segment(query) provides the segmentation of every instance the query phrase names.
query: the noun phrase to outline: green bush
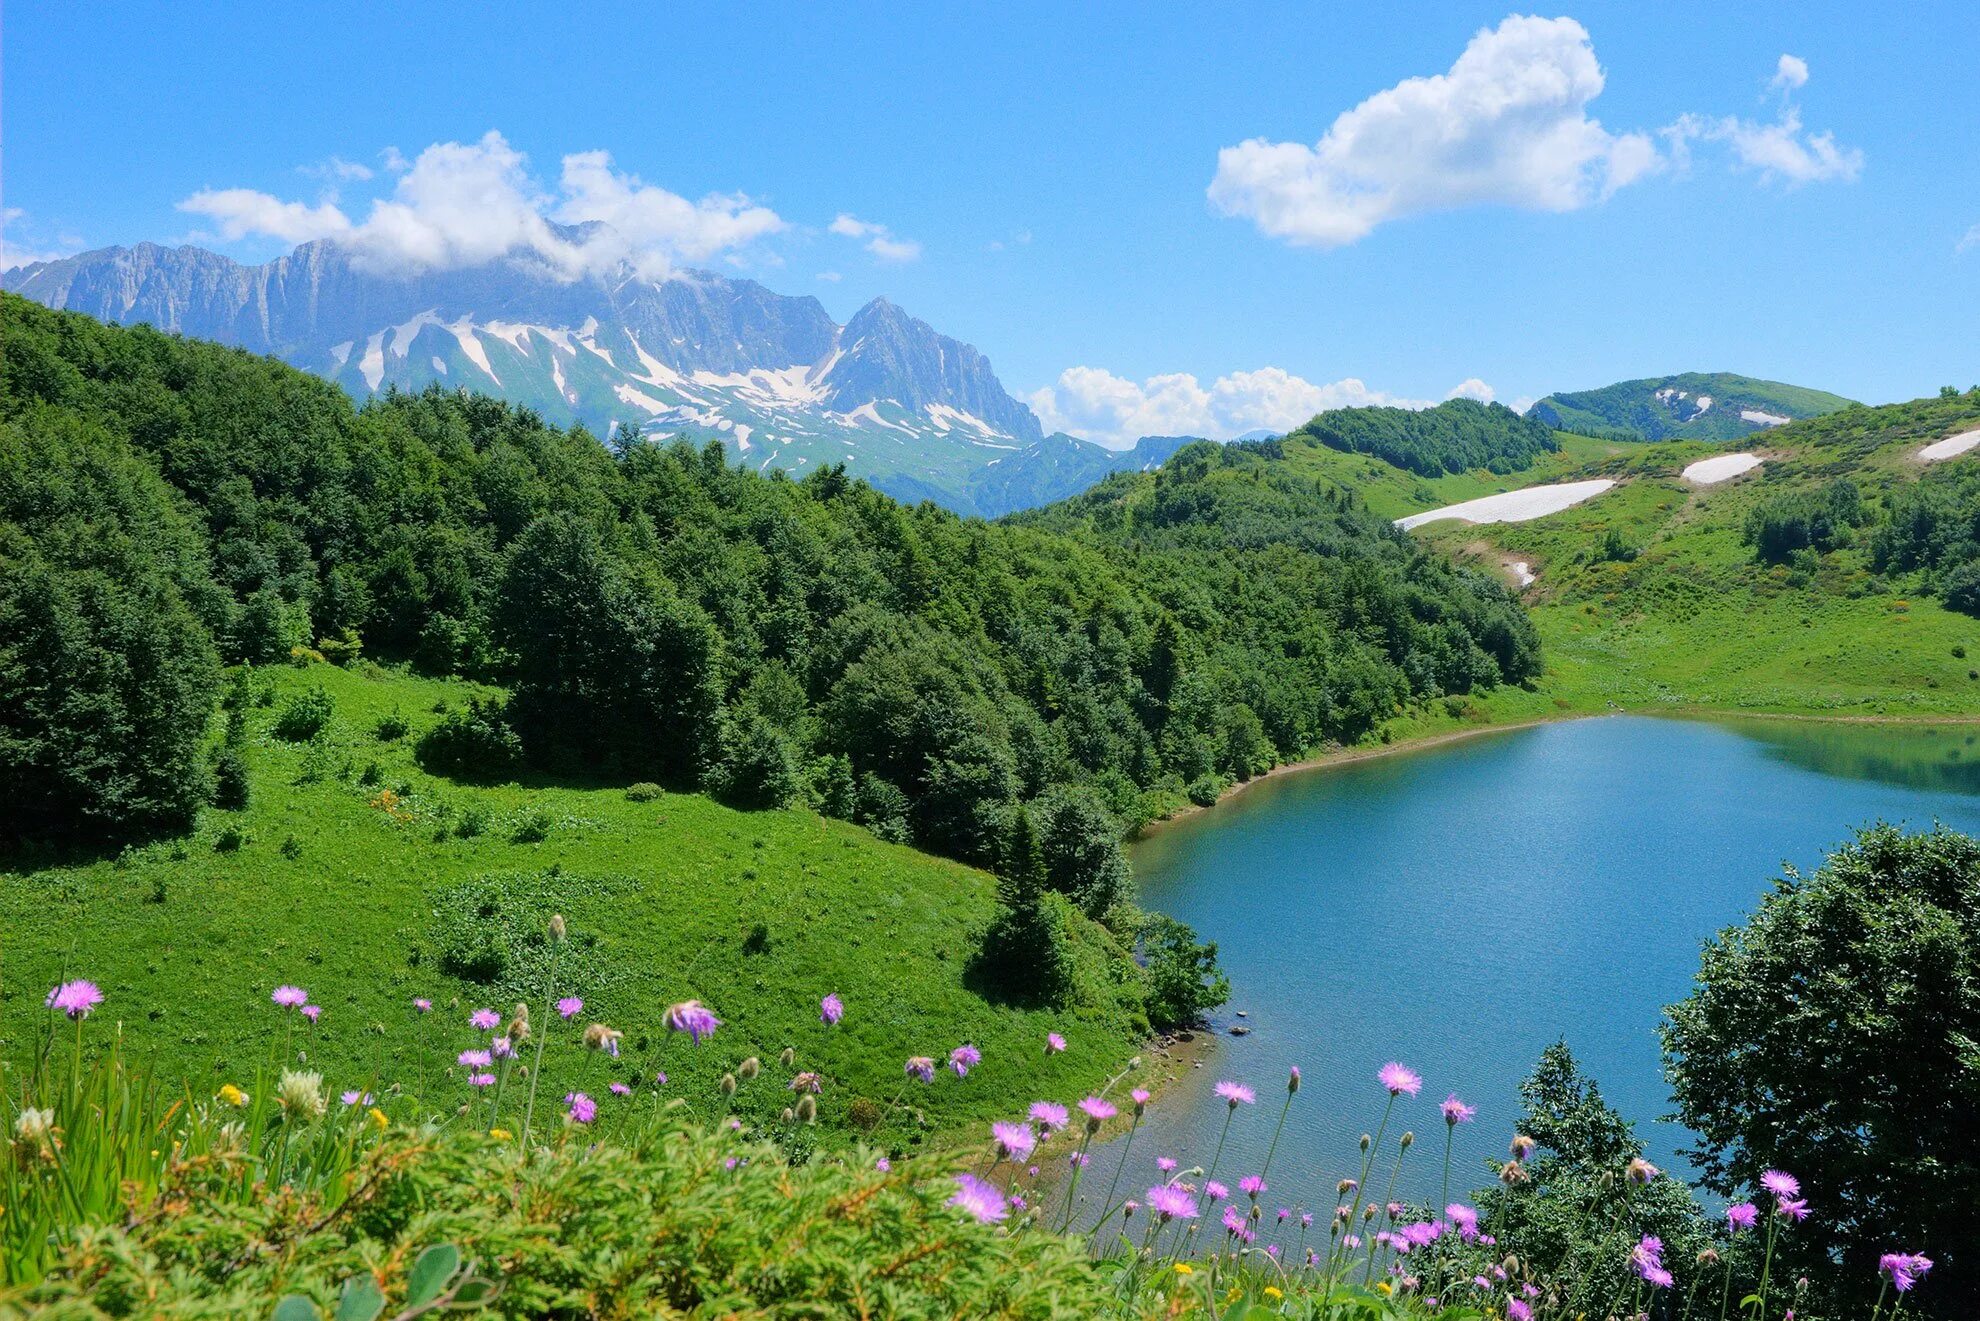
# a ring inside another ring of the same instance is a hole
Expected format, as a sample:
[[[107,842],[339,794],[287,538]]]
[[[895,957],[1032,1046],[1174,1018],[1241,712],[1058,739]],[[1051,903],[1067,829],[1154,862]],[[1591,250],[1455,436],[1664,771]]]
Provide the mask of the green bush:
[[[227,810],[243,810],[249,805],[250,779],[245,760],[237,747],[225,746],[216,755],[214,763],[214,805]]]
[[[1194,1026],[1211,1010],[1227,1002],[1231,985],[1217,964],[1217,945],[1213,942],[1199,943],[1192,927],[1165,915],[1154,914],[1145,918],[1140,939],[1148,977],[1146,1013],[1153,1026],[1164,1029]]]
[[[639,803],[656,801],[664,795],[663,789],[658,785],[651,782],[640,782],[630,785],[624,793],[628,801]]]
[[[465,780],[499,780],[509,778],[522,766],[523,743],[503,717],[503,708],[497,703],[476,698],[464,709],[451,712],[419,739],[415,753],[422,767],[431,772]]]
[[[292,696],[278,714],[274,726],[276,736],[288,742],[309,742],[326,729],[334,713],[334,701],[321,686],[314,686]]]
[[[381,742],[392,742],[404,737],[410,731],[410,723],[396,708],[392,713],[379,719],[374,727],[374,736]]]

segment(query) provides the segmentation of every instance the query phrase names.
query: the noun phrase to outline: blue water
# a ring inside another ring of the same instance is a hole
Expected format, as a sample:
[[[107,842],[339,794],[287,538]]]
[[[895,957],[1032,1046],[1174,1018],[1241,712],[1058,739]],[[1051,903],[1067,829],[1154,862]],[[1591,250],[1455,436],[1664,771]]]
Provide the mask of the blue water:
[[[1487,1156],[1502,1156],[1518,1114],[1517,1087],[1546,1045],[1563,1037],[1610,1102],[1636,1124],[1654,1162],[1682,1174],[1687,1133],[1671,1122],[1656,1033],[1661,1007],[1687,994],[1703,940],[1749,913],[1785,862],[1809,870],[1855,827],[1879,820],[1980,832],[1980,732],[1750,721],[1721,723],[1616,716],[1485,735],[1442,747],[1266,780],[1215,809],[1158,830],[1133,851],[1144,904],[1184,919],[1217,944],[1234,996],[1214,1020],[1211,1054],[1164,1091],[1135,1140],[1125,1187],[1153,1174],[1157,1154],[1207,1165],[1228,1111],[1211,1086],[1226,1077],[1256,1087],[1260,1101],[1236,1114],[1218,1178],[1231,1186],[1263,1162],[1293,1064],[1305,1075],[1270,1173],[1269,1205],[1332,1206],[1334,1180],[1359,1171],[1357,1136],[1376,1127],[1385,1098],[1375,1071],[1393,1058],[1423,1074],[1423,1094],[1400,1102],[1389,1134],[1418,1134],[1398,1192],[1434,1197],[1445,1135],[1437,1104],[1451,1091],[1478,1108],[1477,1122],[1456,1131],[1455,1183],[1473,1186]],[[1113,1175],[1118,1143],[1095,1153],[1096,1185]]]

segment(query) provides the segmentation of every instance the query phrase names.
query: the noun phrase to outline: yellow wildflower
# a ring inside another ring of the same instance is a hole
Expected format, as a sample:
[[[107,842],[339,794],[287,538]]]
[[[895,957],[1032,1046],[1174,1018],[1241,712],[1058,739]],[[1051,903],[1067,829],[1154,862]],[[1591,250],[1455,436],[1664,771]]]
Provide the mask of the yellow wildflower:
[[[1375,1287],[1385,1295],[1393,1294],[1393,1286],[1387,1281],[1379,1281]]]
[[[1194,1273],[1194,1268],[1189,1263],[1179,1262],[1174,1264],[1173,1268],[1176,1274],[1187,1276]]]
[[[241,1107],[247,1105],[248,1097],[236,1084],[228,1083],[223,1086],[216,1095],[216,1099],[230,1106]]]
[[[385,1113],[377,1107],[371,1107],[368,1112],[368,1119],[371,1126],[380,1131],[384,1131],[388,1127],[389,1121]]]
[[[1265,1296],[1276,1300],[1284,1297],[1283,1291],[1277,1287],[1268,1285],[1262,1291]]]
[[[501,1141],[507,1141],[512,1139],[512,1133],[508,1130],[499,1127],[489,1129],[489,1136],[494,1139]]]

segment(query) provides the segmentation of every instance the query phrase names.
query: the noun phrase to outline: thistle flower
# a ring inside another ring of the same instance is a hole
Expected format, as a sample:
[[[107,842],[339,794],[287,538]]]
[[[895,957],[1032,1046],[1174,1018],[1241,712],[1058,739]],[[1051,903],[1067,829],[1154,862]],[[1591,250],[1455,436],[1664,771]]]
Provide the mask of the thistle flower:
[[[795,1075],[787,1086],[788,1090],[799,1092],[818,1093],[822,1092],[822,1077],[816,1072],[806,1071]]]
[[[298,1011],[313,1024],[318,1021],[322,1011],[320,1006],[313,1004],[306,1004]]]
[[[1227,1207],[1222,1218],[1222,1223],[1228,1235],[1237,1240],[1248,1243],[1255,1239],[1255,1235],[1244,1218],[1237,1212],[1235,1207]]]
[[[1731,1230],[1735,1233],[1742,1229],[1752,1229],[1758,1222],[1758,1209],[1754,1204],[1747,1202],[1728,1206],[1725,1211]]]
[[[321,1117],[327,1110],[327,1102],[323,1090],[323,1081],[321,1073],[283,1070],[278,1081],[278,1096],[286,1112],[291,1116],[308,1119]]]
[[[1625,1175],[1627,1181],[1638,1184],[1648,1184],[1658,1177],[1661,1172],[1654,1164],[1643,1158],[1638,1157],[1631,1160],[1626,1168]]]
[[[1260,1193],[1267,1190],[1267,1186],[1262,1176],[1252,1175],[1241,1179],[1239,1185],[1240,1190],[1246,1193],[1251,1200],[1255,1201]]]
[[[280,985],[272,992],[271,999],[274,1004],[287,1008],[299,1008],[308,1001],[307,993],[301,988],[290,985]]]
[[[1647,1271],[1661,1267],[1663,1246],[1661,1238],[1646,1234],[1631,1250],[1630,1255],[1631,1266],[1637,1273],[1645,1278],[1649,1278]]]
[[[1084,1169],[1089,1163],[1089,1156],[1083,1151],[1073,1151],[1068,1157],[1068,1165],[1077,1169]]]
[[[1392,1097],[1405,1094],[1415,1097],[1420,1091],[1423,1082],[1420,1076],[1402,1064],[1393,1061],[1384,1065],[1378,1072],[1378,1080]]]
[[[608,1084],[608,1090],[613,1094],[619,1096],[629,1096],[632,1092],[631,1086],[619,1081],[613,1081]]]
[[[732,1097],[736,1092],[738,1085],[737,1079],[733,1073],[725,1073],[719,1081],[718,1088],[725,1097]]]
[[[787,1046],[780,1054],[779,1058],[782,1067],[789,1068],[793,1066],[795,1059],[795,1048]]]
[[[1504,1163],[1501,1167],[1499,1174],[1500,1181],[1507,1186],[1515,1186],[1530,1182],[1530,1177],[1524,1165],[1515,1160]]]
[[[1771,1169],[1761,1175],[1761,1185],[1777,1198],[1791,1198],[1800,1195],[1800,1184],[1794,1176],[1783,1171]]]
[[[1150,1211],[1163,1222],[1175,1219],[1196,1219],[1199,1214],[1198,1206],[1193,1196],[1185,1190],[1169,1184],[1163,1184],[1148,1188],[1146,1200]]]
[[[1288,1094],[1295,1094],[1299,1091],[1302,1081],[1300,1069],[1296,1066],[1292,1066],[1289,1072],[1287,1087]]]
[[[931,1057],[909,1057],[905,1064],[904,1072],[907,1077],[920,1079],[923,1083],[932,1083],[936,1065]]]
[[[1446,1218],[1464,1241],[1469,1242],[1477,1237],[1478,1213],[1474,1208],[1464,1204],[1450,1204],[1445,1209]]]
[[[1131,1091],[1130,1096],[1136,1116],[1142,1115],[1151,1097],[1151,1093],[1145,1089],[1136,1088]]]
[[[738,1065],[736,1071],[739,1077],[745,1081],[752,1080],[761,1072],[761,1062],[756,1056],[749,1056]]]
[[[877,1172],[886,1173],[891,1172],[891,1163],[889,1159],[883,1156],[876,1159],[874,1167]]]
[[[696,1045],[705,1037],[713,1034],[722,1021],[695,999],[671,1005],[664,1014],[664,1021],[669,1030],[688,1034]]]
[[[809,1093],[800,1095],[795,1111],[796,1118],[801,1122],[808,1124],[815,1123],[817,1112],[817,1102],[815,1096]]]
[[[45,1002],[46,1007],[62,1012],[72,1020],[80,1020],[87,1017],[104,998],[103,994],[95,984],[87,980],[77,980],[59,984],[48,993]]]
[[[999,1121],[991,1124],[992,1133],[1000,1158],[1015,1161],[1027,1160],[1035,1148],[1036,1139],[1028,1124]]]
[[[668,1080],[667,1074],[663,1071],[657,1071],[655,1077],[655,1086],[665,1086]]]
[[[575,996],[568,996],[559,999],[556,1004],[556,1009],[559,1015],[567,1021],[582,1012],[584,1005],[582,998]]]
[[[1046,1039],[1046,1055],[1064,1052],[1067,1048],[1066,1039],[1057,1032],[1048,1032]]]
[[[1798,1223],[1806,1218],[1809,1213],[1809,1207],[1806,1199],[1790,1198],[1781,1198],[1776,1207],[1778,1214],[1791,1221]]]
[[[1533,1321],[1533,1313],[1531,1308],[1525,1301],[1518,1299],[1508,1300],[1506,1311],[1507,1321]]]
[[[1400,1136],[1399,1145],[1401,1150],[1406,1151],[1413,1145],[1415,1139],[1413,1131],[1406,1131]]]
[[[820,1020],[826,1026],[836,1026],[842,1019],[844,1012],[843,1003],[837,993],[829,993],[820,1000]]]
[[[1454,1093],[1450,1093],[1442,1104],[1442,1112],[1447,1126],[1454,1127],[1459,1124],[1472,1122],[1476,1114],[1475,1107],[1465,1104]]]
[[[1240,1104],[1254,1104],[1256,1099],[1254,1091],[1250,1087],[1231,1081],[1219,1081],[1214,1088],[1214,1093],[1226,1100],[1230,1109],[1234,1109]]]
[[[370,1093],[355,1089],[343,1091],[340,1096],[341,1103],[347,1107],[361,1105],[370,1106],[374,1098]]]
[[[954,1049],[949,1058],[949,1065],[958,1078],[966,1077],[971,1068],[981,1062],[981,1052],[974,1046],[966,1043]]]
[[[1156,1163],[1159,1170],[1164,1173],[1171,1173],[1176,1170],[1178,1163],[1174,1158],[1166,1157],[1158,1157]]]
[[[1892,1286],[1901,1294],[1906,1293],[1931,1270],[1934,1264],[1931,1259],[1921,1254],[1886,1253],[1879,1258],[1879,1270],[1889,1277]]]
[[[494,1086],[497,1080],[495,1074],[491,1072],[474,1072],[469,1075],[468,1081],[473,1087],[484,1088]]]
[[[1522,1162],[1528,1158],[1537,1146],[1536,1140],[1523,1134],[1518,1134],[1512,1139],[1509,1150],[1513,1160],[1517,1162]]]
[[[1069,1112],[1065,1106],[1050,1102],[1040,1101],[1032,1104],[1029,1108],[1028,1114],[1041,1133],[1047,1135],[1051,1132],[1066,1126],[1069,1119]]]
[[[1139,1203],[1132,1199],[1128,1199],[1123,1202],[1123,1216],[1124,1220],[1129,1220],[1139,1208]]]
[[[1009,1210],[1006,1200],[996,1188],[971,1174],[966,1173],[955,1176],[957,1190],[946,1203],[961,1209],[979,1222],[986,1224],[1000,1222],[1007,1218]]]
[[[417,997],[412,1002],[417,1012],[424,1014],[430,1012],[432,1008],[432,1003],[430,999],[422,997]]]
[[[1089,1131],[1097,1129],[1100,1123],[1115,1116],[1118,1112],[1115,1106],[1101,1098],[1090,1096],[1079,1102],[1078,1107],[1087,1117]]]
[[[596,1118],[597,1106],[595,1100],[582,1091],[566,1094],[565,1100],[568,1106],[568,1117],[571,1123],[590,1124]]]
[[[492,1031],[499,1027],[501,1022],[500,1015],[491,1008],[480,1008],[475,1010],[470,1014],[469,1019],[471,1026],[478,1030],[487,1031]]]
[[[1214,1180],[1208,1180],[1204,1186],[1204,1194],[1209,1201],[1214,1202],[1225,1200],[1229,1197],[1229,1189],[1223,1184]]]
[[[563,943],[567,936],[567,927],[564,917],[560,914],[553,914],[549,920],[548,925],[549,933],[555,943]]]
[[[1343,1178],[1337,1184],[1337,1195],[1343,1196],[1358,1189],[1358,1181],[1352,1178]]]
[[[492,1051],[483,1049],[469,1049],[461,1052],[457,1057],[457,1063],[463,1067],[476,1068],[488,1068],[492,1062]]]
[[[514,1044],[509,1036],[498,1036],[491,1041],[490,1054],[495,1058],[507,1058],[514,1055]]]

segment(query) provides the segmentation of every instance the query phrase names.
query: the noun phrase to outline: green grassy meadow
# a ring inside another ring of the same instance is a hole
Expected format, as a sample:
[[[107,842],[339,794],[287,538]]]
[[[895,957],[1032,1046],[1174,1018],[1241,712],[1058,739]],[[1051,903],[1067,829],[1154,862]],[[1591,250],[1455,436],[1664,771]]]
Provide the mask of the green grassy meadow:
[[[624,787],[523,783],[470,787],[423,773],[412,747],[441,704],[463,704],[470,685],[318,663],[256,671],[261,696],[248,717],[252,801],[244,812],[205,811],[194,834],[103,857],[0,872],[0,1049],[18,1064],[46,1043],[45,989],[68,976],[95,979],[109,997],[91,1027],[111,1019],[135,1054],[204,1095],[229,1082],[248,1087],[286,1036],[334,1088],[398,1089],[452,1105],[471,1097],[454,1055],[488,1040],[466,1022],[474,1007],[513,1008],[513,977],[474,982],[441,971],[439,947],[463,920],[449,893],[493,880],[507,921],[536,932],[552,910],[566,914],[571,932],[557,991],[585,999],[582,1017],[549,1027],[544,1088],[600,1096],[617,1079],[646,1099],[656,1070],[697,1110],[715,1103],[719,1077],[753,1054],[770,1064],[785,1047],[826,1079],[820,1121],[844,1128],[858,1099],[883,1108],[873,1141],[901,1146],[1044,1096],[1072,1100],[1120,1069],[1139,1044],[1131,1015],[1105,1003],[1045,1014],[998,1006],[965,988],[965,963],[993,909],[994,878],[805,811],[735,812],[696,794],[630,802]],[[315,744],[286,744],[270,730],[287,697],[316,684],[333,697],[336,715]],[[728,1025],[699,1047],[661,1027],[665,1006],[690,997],[707,1003]],[[906,1056],[945,1057],[966,1041],[984,1052],[976,1071],[903,1088]],[[767,1121],[793,1100],[769,1071],[737,1094],[736,1113]],[[324,1012],[314,1028],[269,1003],[279,983],[302,985]],[[619,1060],[578,1046],[581,1027],[600,1020],[625,1033]],[[818,999],[829,991],[843,997],[847,1016],[834,1030],[819,1023]],[[377,724],[397,714],[411,725],[404,737],[380,739]],[[1065,1054],[1045,1055],[1048,1030],[1071,1041]]]

